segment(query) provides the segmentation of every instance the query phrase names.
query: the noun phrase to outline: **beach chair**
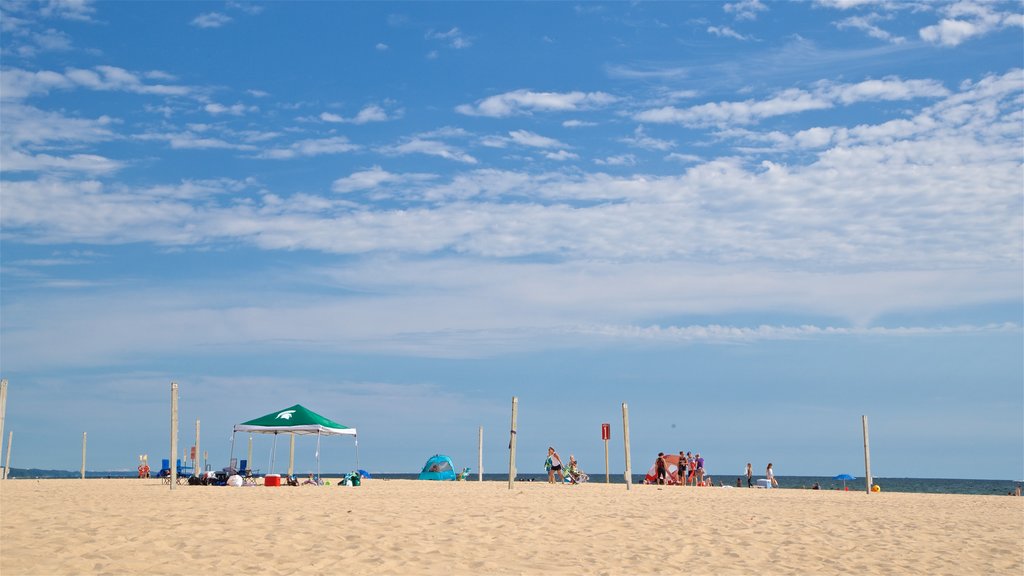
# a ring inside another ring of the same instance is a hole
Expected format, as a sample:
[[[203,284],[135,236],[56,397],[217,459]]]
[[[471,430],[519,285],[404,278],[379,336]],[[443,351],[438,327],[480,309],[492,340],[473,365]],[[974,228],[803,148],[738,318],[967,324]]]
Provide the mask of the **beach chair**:
[[[162,461],[161,468],[158,474],[164,484],[170,484],[170,472],[171,472],[169,459],[163,459]]]
[[[188,482],[188,478],[192,475],[192,466],[182,465],[180,458],[176,462],[177,477],[176,479],[178,484],[183,484]]]
[[[237,473],[242,477],[245,484],[255,485],[257,484],[256,477],[253,470],[248,467],[248,460],[242,459]]]

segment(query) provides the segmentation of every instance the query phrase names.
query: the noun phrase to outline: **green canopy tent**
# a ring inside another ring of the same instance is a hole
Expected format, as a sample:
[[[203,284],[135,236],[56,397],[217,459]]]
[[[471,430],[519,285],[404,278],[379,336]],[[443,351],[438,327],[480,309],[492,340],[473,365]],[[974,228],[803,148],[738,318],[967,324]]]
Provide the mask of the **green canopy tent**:
[[[317,435],[316,461],[317,465],[317,478],[320,474],[320,436],[345,435],[357,436],[357,430],[330,420],[296,403],[292,406],[234,426],[232,440],[231,459],[233,460],[235,433],[244,432],[267,434],[274,434],[274,442],[271,459],[271,468],[273,472],[276,455],[276,442],[278,434],[308,435]],[[356,437],[356,446],[358,451],[358,441]],[[358,452],[357,453],[357,469],[358,467]]]

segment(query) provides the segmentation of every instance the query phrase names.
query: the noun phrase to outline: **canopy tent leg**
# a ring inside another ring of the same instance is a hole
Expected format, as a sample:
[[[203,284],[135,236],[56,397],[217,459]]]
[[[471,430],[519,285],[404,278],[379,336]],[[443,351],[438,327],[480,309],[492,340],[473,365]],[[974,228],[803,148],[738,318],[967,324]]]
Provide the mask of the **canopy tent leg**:
[[[316,459],[316,476],[318,483],[320,480],[320,438],[321,436],[318,430],[317,437],[317,441],[315,457]]]
[[[229,457],[229,464],[228,468],[230,469],[231,467],[231,463],[233,460],[233,454],[235,443],[235,439],[236,433],[233,431],[231,439],[231,447]]]
[[[357,471],[361,469],[359,461],[359,450],[358,437],[357,434],[354,438],[355,451],[356,467]]]
[[[276,448],[278,433],[274,431],[274,438],[272,447],[270,467],[270,473],[275,473],[276,455]]]

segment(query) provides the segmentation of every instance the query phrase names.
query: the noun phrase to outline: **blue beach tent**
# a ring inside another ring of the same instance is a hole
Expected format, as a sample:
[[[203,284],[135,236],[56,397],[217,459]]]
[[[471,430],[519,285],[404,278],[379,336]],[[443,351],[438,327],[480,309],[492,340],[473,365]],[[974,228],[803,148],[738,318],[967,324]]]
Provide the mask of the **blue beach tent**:
[[[428,459],[419,475],[419,480],[456,480],[456,474],[454,466],[449,456],[437,454]]]

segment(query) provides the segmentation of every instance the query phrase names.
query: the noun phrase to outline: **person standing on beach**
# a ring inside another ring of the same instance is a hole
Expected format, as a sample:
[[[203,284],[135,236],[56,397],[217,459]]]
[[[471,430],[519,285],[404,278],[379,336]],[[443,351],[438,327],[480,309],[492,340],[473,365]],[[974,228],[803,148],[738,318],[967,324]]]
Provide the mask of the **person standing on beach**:
[[[564,476],[562,470],[562,463],[559,456],[553,447],[548,447],[548,455],[545,464],[549,477],[548,483],[554,483],[554,476],[556,472],[560,479],[560,481],[564,483]]]
[[[769,481],[769,485],[774,488],[778,488],[778,483],[775,477],[773,469],[773,463],[768,463],[766,471],[766,477]]]
[[[677,474],[678,485],[682,486],[686,485],[687,463],[686,454],[680,450],[678,463]]]
[[[696,460],[691,452],[687,452],[687,464],[689,471],[687,479],[687,485],[692,481],[696,487]]]
[[[696,455],[697,477],[698,485],[704,486],[705,481],[705,461],[698,452]]]
[[[747,486],[748,488],[753,486],[752,481],[752,464],[747,462],[746,466],[746,470]]]
[[[666,481],[667,471],[667,464],[663,452],[659,452],[655,465],[657,482],[660,485],[664,485]]]

